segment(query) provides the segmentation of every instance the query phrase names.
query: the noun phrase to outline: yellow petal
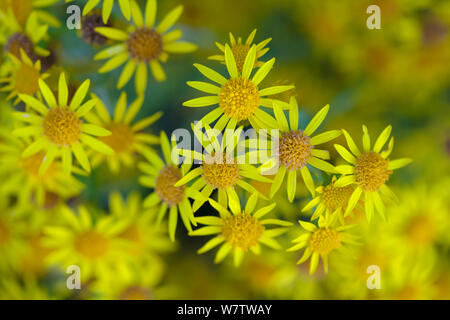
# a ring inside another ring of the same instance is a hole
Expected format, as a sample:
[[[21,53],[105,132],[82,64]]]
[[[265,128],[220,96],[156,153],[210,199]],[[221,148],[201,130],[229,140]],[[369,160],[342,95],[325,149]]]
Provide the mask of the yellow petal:
[[[329,105],[327,105],[324,107],[318,112],[316,114],[312,119],[304,131],[304,134],[310,137],[321,124],[325,118],[329,110]]]
[[[182,13],[183,9],[183,5],[179,5],[166,15],[159,25],[157,26],[156,31],[161,34],[165,32],[173,26],[176,22]]]
[[[121,30],[115,28],[107,27],[98,27],[94,30],[98,33],[109,39],[123,41],[127,40],[129,36],[129,34]]]

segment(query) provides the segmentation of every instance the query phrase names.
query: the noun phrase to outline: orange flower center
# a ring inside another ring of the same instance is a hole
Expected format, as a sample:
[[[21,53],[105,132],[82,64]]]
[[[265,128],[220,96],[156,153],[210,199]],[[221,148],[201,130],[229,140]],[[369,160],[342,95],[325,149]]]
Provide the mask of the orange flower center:
[[[110,245],[110,241],[106,237],[99,233],[93,230],[91,230],[80,234],[75,238],[74,245],[76,250],[82,255],[89,259],[94,260],[99,259],[105,256],[108,251]]]
[[[240,121],[245,120],[252,115],[255,110],[259,107],[260,99],[258,89],[251,80],[244,78],[232,78],[222,85],[222,87],[219,93],[220,105],[226,115],[231,118],[234,118]]]
[[[155,59],[161,54],[163,46],[162,38],[155,30],[146,28],[140,28],[131,33],[127,41],[128,50],[131,57],[137,60],[147,62]]]
[[[133,132],[129,126],[125,124],[117,123],[112,123],[105,128],[110,131],[111,131],[111,135],[105,137],[101,137],[100,140],[105,143],[109,146],[114,150],[116,154],[128,152],[132,151],[132,147],[134,140],[134,136]]]
[[[44,129],[44,134],[49,138],[51,142],[60,146],[65,145],[69,145],[75,142],[79,139],[81,132],[81,122],[76,113],[72,111],[67,107],[56,107],[50,109],[48,113],[45,117],[43,125]]]
[[[388,170],[388,160],[384,159],[377,153],[370,151],[362,154],[357,160],[355,166],[355,176],[356,180],[359,184],[363,190],[372,192],[378,190],[388,179],[393,170]]]
[[[238,165],[233,160],[233,163],[227,163],[226,155],[224,153],[222,157],[220,155],[214,156],[209,156],[206,160],[204,164],[202,164],[203,176],[208,184],[215,188],[222,189],[226,189],[235,185],[240,177],[240,173]]]
[[[310,243],[309,244],[312,250],[320,254],[327,254],[340,246],[341,242],[338,232],[332,229],[328,228],[318,228],[312,235],[310,239]]]
[[[167,165],[160,171],[156,179],[155,190],[158,196],[162,201],[171,206],[180,203],[184,198],[185,186],[174,187],[174,184],[179,181],[182,177],[180,170],[176,167],[171,165]]]
[[[24,94],[30,95],[34,95],[39,89],[39,81],[40,75],[39,71],[32,66],[22,63],[18,70],[16,71],[15,76],[15,85],[18,92]]]
[[[430,219],[423,214],[420,214],[411,219],[408,224],[406,228],[406,233],[410,241],[415,244],[420,246],[423,245],[429,245],[434,241],[435,237],[435,230],[436,232],[435,226]]]
[[[333,182],[327,186],[323,188],[323,193],[321,194],[321,198],[326,206],[331,210],[334,211],[339,208],[345,208],[347,205],[349,199],[354,190],[355,189],[351,186],[339,187],[335,187]]]
[[[246,213],[242,213],[242,214],[229,217],[224,220],[224,225],[222,228],[222,233],[227,243],[234,247],[238,247],[245,251],[249,248],[254,246],[258,244],[258,241],[263,232],[265,228],[257,219]]]
[[[287,132],[282,133],[279,144],[279,159],[281,164],[290,170],[295,170],[300,169],[305,166],[308,160],[311,156],[311,151],[313,147],[310,141],[310,137],[305,135],[302,130],[297,130],[293,131]]]

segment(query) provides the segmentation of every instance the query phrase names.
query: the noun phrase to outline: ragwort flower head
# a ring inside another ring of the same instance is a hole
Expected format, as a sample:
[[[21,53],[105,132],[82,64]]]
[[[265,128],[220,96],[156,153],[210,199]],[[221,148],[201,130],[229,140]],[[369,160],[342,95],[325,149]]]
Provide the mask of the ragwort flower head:
[[[318,226],[311,223],[299,220],[299,223],[307,232],[301,235],[292,241],[296,244],[287,250],[290,251],[295,251],[306,247],[306,248],[302,256],[297,263],[300,264],[305,262],[311,257],[309,273],[312,274],[316,271],[319,261],[320,257],[323,262],[324,271],[328,273],[328,255],[335,251],[341,251],[345,244],[357,245],[356,237],[348,232],[349,229],[355,227],[355,225],[335,226],[336,216],[327,215],[319,217]]]
[[[337,172],[343,175],[336,181],[335,186],[341,187],[353,184],[357,186],[351,196],[345,214],[348,215],[356,205],[363,194],[366,217],[370,221],[375,211],[379,212],[384,219],[385,217],[385,206],[380,196],[380,193],[390,199],[397,199],[386,183],[393,171],[409,164],[413,160],[406,158],[391,160],[388,158],[393,149],[394,141],[393,137],[391,138],[387,149],[383,151],[381,150],[388,140],[392,129],[390,125],[385,128],[371,147],[371,141],[367,127],[363,125],[363,152],[359,149],[349,134],[344,130],[342,130],[345,136],[350,151],[340,145],[335,144],[335,148],[345,161],[351,165],[341,165],[336,167]]]
[[[219,106],[202,118],[201,121],[204,125],[208,125],[217,120],[214,128],[221,131],[226,127],[229,129],[235,129],[239,122],[245,121],[249,121],[253,128],[266,128],[273,118],[259,107],[273,108],[274,101],[287,110],[291,108],[289,104],[279,100],[275,100],[267,97],[268,96],[289,90],[294,86],[274,86],[259,90],[258,86],[267,75],[272,68],[276,58],[273,58],[261,66],[251,78],[251,76],[257,51],[256,46],[252,47],[246,56],[242,72],[241,74],[238,70],[237,65],[231,49],[228,44],[225,47],[225,62],[230,77],[228,79],[208,67],[198,64],[193,64],[202,74],[216,84],[198,81],[190,81],[186,84],[196,89],[209,94],[208,96],[192,99],[183,103],[184,106],[191,107],[204,107],[218,104]]]
[[[194,212],[198,210],[201,206],[211,195],[216,189],[218,192],[219,202],[222,206],[227,207],[235,204],[239,202],[239,197],[236,191],[239,188],[252,194],[259,193],[249,182],[256,181],[270,183],[273,181],[266,177],[262,176],[254,165],[248,164],[246,160],[247,154],[237,154],[237,145],[242,142],[241,135],[243,128],[241,127],[236,130],[224,134],[220,142],[219,137],[213,134],[217,131],[213,130],[207,125],[205,134],[197,125],[192,124],[192,128],[196,137],[201,143],[205,151],[201,153],[189,150],[180,150],[180,154],[191,160],[196,160],[200,162],[200,166],[190,171],[181,179],[174,186],[181,186],[191,181],[194,181],[191,186],[191,190],[199,191],[198,197],[194,196],[195,200],[193,206]]]
[[[229,33],[231,50],[235,59],[238,72],[242,72],[245,60],[249,52],[253,45],[253,41],[256,34],[257,29],[254,29],[243,44],[241,37],[236,40],[232,33]],[[263,62],[257,60],[268,52],[269,48],[264,47],[271,41],[271,37],[261,42],[256,45],[256,54],[254,63],[256,67],[261,67],[263,64]],[[208,59],[222,61],[220,62],[225,63],[225,45],[216,42],[216,44],[219,49],[223,54],[209,57]]]
[[[69,174],[72,170],[72,153],[85,171],[89,172],[91,168],[84,146],[106,154],[114,155],[114,150],[107,145],[91,135],[98,136],[109,136],[111,132],[94,124],[82,122],[83,117],[95,107],[97,99],[91,99],[83,103],[90,86],[90,80],[84,81],[77,90],[69,104],[68,87],[63,72],[59,77],[58,100],[48,86],[43,80],[39,80],[39,87],[47,105],[32,96],[25,94],[19,95],[23,102],[33,111],[17,113],[17,118],[30,125],[17,128],[12,133],[18,137],[31,137],[34,141],[23,151],[23,157],[27,158],[39,152],[44,151],[45,155],[39,169],[39,173],[43,174],[50,166],[56,158],[61,157],[64,170]]]
[[[255,211],[258,196],[255,192],[248,200],[244,210],[242,210],[239,202],[230,206],[231,212],[214,200],[210,199],[209,202],[219,213],[221,217],[213,216],[196,217],[197,222],[206,226],[189,233],[194,236],[217,235],[207,242],[203,247],[198,250],[199,254],[206,252],[221,244],[215,258],[215,263],[219,263],[225,259],[230,252],[233,252],[235,266],[240,266],[245,253],[249,250],[258,255],[261,250],[261,244],[277,250],[281,249],[280,245],[274,238],[286,232],[291,223],[286,221],[272,218],[261,219],[275,207],[275,203],[269,205],[261,208]],[[269,224],[279,226],[278,228],[268,229]]]
[[[296,192],[297,172],[299,171],[307,188],[314,197],[315,193],[315,186],[310,172],[307,166],[308,164],[318,169],[328,173],[335,173],[334,165],[324,161],[330,158],[328,150],[317,149],[316,146],[332,140],[338,137],[342,133],[338,130],[330,130],[317,135],[313,135],[325,118],[329,109],[329,104],[322,108],[311,120],[304,130],[299,129],[299,109],[295,98],[291,98],[289,114],[289,123],[284,113],[276,102],[273,107],[276,119],[270,120],[270,129],[279,129],[281,133],[279,137],[278,154],[275,158],[269,159],[262,167],[263,170],[270,170],[276,164],[280,165],[274,178],[274,182],[270,191],[272,197],[279,189],[286,175],[287,175],[287,193],[289,201],[293,201]]]
[[[180,29],[168,30],[173,26],[180,16],[183,10],[181,5],[172,10],[157,26],[155,26],[156,10],[156,0],[148,0],[146,4],[144,21],[141,10],[135,1],[131,1],[131,14],[133,18],[134,25],[129,30],[125,31],[108,27],[99,27],[94,30],[109,39],[122,42],[99,52],[95,57],[96,60],[110,59],[99,69],[99,73],[106,73],[126,63],[118,80],[117,87],[120,89],[124,87],[135,73],[135,83],[137,94],[144,94],[147,83],[147,72],[149,66],[154,77],[158,81],[165,81],[166,75],[160,62],[167,62],[170,53],[187,53],[196,50],[196,45],[183,41],[177,41],[182,37],[182,33]]]
[[[99,140],[107,145],[114,150],[114,154],[109,155],[101,153],[95,152],[92,157],[92,165],[95,167],[106,161],[109,168],[113,173],[119,173],[122,164],[129,168],[135,164],[136,154],[141,154],[153,144],[159,144],[159,137],[142,131],[147,128],[161,117],[162,113],[160,112],[133,123],[136,116],[142,107],[143,101],[143,97],[139,97],[128,106],[126,93],[122,92],[115,107],[113,116],[110,115],[107,108],[99,98],[95,111],[86,115],[86,119],[90,122],[111,132],[111,135],[99,137]]]
[[[174,186],[178,181],[183,178],[190,169],[192,164],[184,163],[180,166],[172,160],[172,150],[175,146],[171,146],[166,134],[161,132],[160,140],[164,161],[153,150],[149,149],[144,150],[143,154],[147,161],[138,164],[139,169],[145,174],[139,178],[140,185],[154,189],[144,200],[143,205],[146,208],[157,207],[157,222],[160,223],[163,219],[168,209],[169,210],[168,227],[170,239],[175,242],[175,233],[177,225],[179,212],[185,226],[188,231],[192,230],[192,224],[197,225],[194,216],[191,204],[188,197],[192,197],[190,188],[184,185],[180,186]]]

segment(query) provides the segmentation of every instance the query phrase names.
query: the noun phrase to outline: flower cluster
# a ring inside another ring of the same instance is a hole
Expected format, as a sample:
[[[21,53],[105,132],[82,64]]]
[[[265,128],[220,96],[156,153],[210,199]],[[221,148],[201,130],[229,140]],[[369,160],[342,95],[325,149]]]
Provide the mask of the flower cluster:
[[[393,127],[389,124],[375,137],[364,124],[360,143],[343,127],[324,128],[334,111],[333,102],[320,108],[312,115],[296,95],[296,84],[272,80],[278,71],[275,57],[269,58],[269,43],[276,46],[277,36],[258,42],[256,28],[245,41],[229,33],[229,43],[216,43],[218,51],[209,57],[211,66],[195,63],[178,71],[169,59],[170,54],[189,54],[198,49],[197,45],[182,39],[184,27],[174,27],[184,10],[180,4],[159,20],[156,0],[89,0],[84,3],[81,37],[96,54],[84,58],[98,64],[81,79],[71,76],[71,64],[57,56],[47,29],[61,29],[60,23],[48,10],[58,1],[10,0],[0,5],[0,22],[8,28],[0,29],[0,42],[3,46],[0,62],[0,250],[0,297],[50,298],[56,291],[59,298],[145,299],[171,297],[176,290],[163,284],[168,255],[187,243],[194,244],[196,236],[211,236],[196,252],[202,254],[217,248],[214,263],[226,262],[227,257],[251,279],[261,276],[256,282],[275,272],[248,267],[253,263],[264,265],[282,260],[285,280],[299,271],[291,271],[293,251],[298,264],[309,262],[309,277],[330,273],[330,284],[337,275],[360,274],[360,269],[344,268],[354,256],[364,267],[385,244],[381,238],[375,251],[364,247],[366,239],[381,230],[395,234],[392,241],[400,248],[416,248],[425,255],[435,241],[450,242],[445,233],[448,222],[446,192],[432,201],[428,209],[412,194],[401,192],[399,200],[390,187],[395,171],[409,164],[410,158],[390,158],[394,148]],[[152,86],[169,87],[174,83],[159,83],[177,76],[185,83],[177,109],[182,116],[192,111],[202,116],[196,121],[184,121],[200,149],[180,147],[178,134],[154,128],[171,115],[152,109],[160,94],[170,95],[169,91],[150,92]],[[75,293],[56,285],[52,290],[42,289],[41,280],[56,269],[61,274],[73,265],[80,267],[82,291]],[[205,81],[183,79],[185,69],[191,69]],[[249,137],[244,133],[250,129],[257,134]],[[375,265],[385,260],[377,256]],[[186,246],[182,250],[192,252],[192,247]],[[107,85],[96,85],[104,78]],[[260,255],[268,261],[254,260]],[[21,286],[21,277],[28,280]]]

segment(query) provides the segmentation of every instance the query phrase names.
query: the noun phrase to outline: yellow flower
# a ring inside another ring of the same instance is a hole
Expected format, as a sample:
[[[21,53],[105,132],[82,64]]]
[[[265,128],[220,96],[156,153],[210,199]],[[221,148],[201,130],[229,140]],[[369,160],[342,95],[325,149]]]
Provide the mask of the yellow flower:
[[[306,212],[316,206],[317,206],[312,216],[311,215],[311,220],[318,218],[324,214],[324,213],[328,215],[335,214],[337,215],[339,219],[343,222],[343,214],[347,206],[349,199],[355,188],[352,186],[337,187],[334,185],[336,180],[337,180],[335,176],[333,176],[332,181],[326,186],[320,186],[315,189],[318,195],[311,200],[302,210],[302,212]]]
[[[333,252],[341,250],[344,244],[357,244],[355,236],[348,233],[348,229],[352,228],[356,225],[350,225],[335,227],[335,216],[320,216],[318,223],[318,227],[311,223],[299,220],[300,225],[308,232],[301,235],[292,241],[296,244],[294,245],[286,251],[295,251],[306,247],[306,248],[302,256],[297,263],[299,264],[303,263],[311,257],[309,273],[312,274],[316,271],[320,258],[322,259],[325,273],[328,273],[328,255]]]
[[[396,206],[392,206],[389,210],[391,218],[387,227],[399,243],[398,245],[408,251],[416,253],[432,249],[437,243],[446,246],[450,246],[450,237],[448,234],[448,228],[450,225],[450,211],[448,205],[448,180],[447,183],[434,184],[432,188],[422,184],[415,186],[411,189],[403,191],[401,195],[402,201]]]
[[[16,269],[20,254],[23,253],[25,246],[23,239],[26,229],[26,221],[22,217],[18,216],[16,208],[8,204],[9,200],[2,192],[0,195],[0,271],[3,275],[6,270]]]
[[[389,283],[391,294],[387,299],[400,300],[430,300],[435,294],[436,288],[434,287],[433,280],[435,280],[438,260],[437,259],[437,255],[432,250],[424,253],[420,258],[414,257],[405,257],[402,259],[397,259],[395,264],[391,270],[392,274]]]
[[[164,298],[164,294],[167,294],[174,290],[170,285],[164,286],[160,283],[164,276],[165,266],[162,260],[153,257],[144,264],[130,270],[126,273],[122,272],[113,274],[97,279],[88,287],[95,299],[120,300],[151,300]]]
[[[128,267],[128,261],[126,254],[129,248],[129,242],[117,236],[124,231],[125,226],[123,223],[117,222],[109,216],[105,215],[101,215],[94,221],[91,213],[83,205],[78,208],[78,215],[66,206],[58,211],[63,221],[59,224],[48,226],[44,229],[45,237],[42,243],[47,247],[52,249],[47,261],[50,265],[56,264],[65,270],[68,266],[75,265],[80,267],[81,279],[82,283],[88,282],[92,278],[106,276],[117,268],[118,270]]]
[[[114,115],[111,117],[106,107],[99,98],[98,101],[95,114],[92,112],[86,115],[86,119],[90,122],[111,132],[109,136],[100,137],[99,140],[106,144],[116,152],[111,155],[107,155],[100,153],[95,153],[92,159],[92,164],[94,168],[106,160],[108,166],[112,172],[116,173],[120,170],[121,163],[128,167],[134,165],[135,160],[134,158],[136,153],[142,153],[143,150],[148,149],[148,144],[159,144],[159,137],[141,131],[148,127],[162,116],[162,112],[158,112],[135,123],[132,123],[143,104],[143,98],[140,97],[130,104],[127,110],[127,97],[125,92],[122,92],[114,110]]]
[[[17,105],[20,101],[19,94],[26,94],[32,96],[37,96],[39,100],[42,100],[39,90],[39,79],[46,79],[49,75],[45,73],[41,73],[41,63],[38,59],[34,64],[22,48],[20,48],[20,60],[10,53],[8,53],[9,58],[12,63],[10,66],[6,66],[8,75],[0,78],[0,83],[6,83],[6,85],[0,89],[0,92],[10,92],[6,99],[8,100],[16,98],[12,105]]]
[[[389,231],[385,222],[380,220],[376,220],[369,224],[366,220],[358,224],[358,245],[346,247],[346,251],[342,254],[330,255],[329,263],[333,266],[333,271],[329,276],[331,283],[335,287],[339,297],[347,299],[375,299],[385,297],[388,290],[388,285],[391,281],[390,277],[393,265],[404,255],[401,248],[393,244],[393,234]],[[379,266],[382,275],[381,290],[367,290],[368,268],[371,266]]]
[[[10,26],[0,34],[0,45],[4,46],[5,51],[11,53],[19,59],[21,58],[20,49],[23,49],[27,55],[32,61],[36,60],[37,56],[48,56],[50,52],[39,45],[39,43],[46,37],[48,30],[48,25],[39,23],[36,15],[34,12],[26,21],[25,28]]]
[[[47,211],[33,208],[29,206],[19,211],[20,216],[26,226],[25,231],[21,240],[24,248],[17,260],[17,266],[15,270],[18,274],[22,275],[25,279],[45,276],[48,270],[45,261],[46,257],[50,254],[51,250],[43,245],[43,229],[50,221],[54,222],[54,217]]]
[[[160,282],[164,275],[164,266],[160,260],[153,260],[150,265],[146,265],[146,269],[142,268],[133,271],[129,276],[124,278],[122,274],[118,276],[114,274],[96,280],[89,286],[89,290],[92,294],[94,299],[117,300],[151,300],[160,299],[159,292],[174,290],[168,286],[160,286]]]
[[[16,276],[12,276],[8,277],[3,277],[0,281],[0,300],[49,300],[53,298],[47,288],[43,284],[39,284],[38,280],[34,278],[28,278],[24,281],[20,277]]]
[[[410,163],[411,159],[405,158],[393,160],[389,160],[388,158],[393,149],[394,139],[391,137],[387,150],[381,152],[381,150],[389,138],[392,128],[391,126],[387,126],[379,136],[371,149],[371,141],[367,127],[363,125],[363,151],[362,153],[346,130],[342,130],[345,136],[350,151],[340,145],[335,144],[336,151],[351,165],[341,165],[336,167],[337,172],[344,174],[336,181],[335,186],[342,187],[353,184],[357,185],[349,200],[345,215],[348,215],[353,209],[364,192],[365,213],[369,222],[375,211],[379,212],[385,218],[385,207],[379,193],[394,200],[395,196],[386,183],[394,170],[402,167]]]
[[[0,192],[3,194],[13,195],[17,197],[19,207],[27,207],[31,202],[43,207],[46,196],[49,192],[65,198],[71,197],[80,193],[84,186],[74,177],[65,173],[60,162],[53,162],[45,173],[40,175],[39,170],[45,156],[45,152],[40,151],[29,157],[23,159],[22,154],[29,144],[29,139],[23,140],[12,136],[10,131],[2,128],[0,130],[0,177],[4,182],[0,187]],[[74,167],[74,172],[80,172],[80,169]]]
[[[169,239],[167,235],[167,229],[155,223],[156,217],[156,208],[143,208],[141,197],[138,192],[131,192],[125,202],[119,192],[114,192],[110,195],[109,204],[110,212],[113,217],[122,224],[126,224],[124,230],[117,237],[131,241],[130,253],[135,256],[134,262],[139,261],[143,264],[157,257],[159,258],[159,254],[169,252],[174,249],[174,245]]]
[[[195,182],[191,186],[191,190],[200,191],[199,195],[194,197],[195,201],[193,205],[194,212],[198,210],[202,205],[210,197],[214,190],[218,190],[218,196],[219,202],[223,207],[239,206],[239,197],[236,191],[237,186],[251,193],[260,193],[246,180],[260,181],[269,183],[273,181],[260,175],[257,168],[251,164],[247,164],[245,160],[249,154],[236,155],[236,147],[240,140],[243,127],[233,131],[233,135],[224,134],[220,143],[215,135],[207,136],[211,129],[207,126],[206,134],[193,124],[192,126],[193,130],[197,138],[202,144],[204,151],[202,154],[196,151],[184,150],[180,151],[181,155],[185,156],[187,161],[197,160],[201,162],[200,166],[190,171],[174,185],[177,187],[182,186],[196,178]]]
[[[197,222],[206,226],[198,229],[189,233],[192,236],[217,235],[207,242],[203,247],[198,250],[199,255],[206,252],[221,244],[222,244],[215,257],[215,263],[220,263],[233,250],[234,262],[235,266],[240,266],[244,255],[249,249],[256,254],[260,254],[260,243],[274,249],[281,249],[280,245],[274,238],[286,232],[288,227],[293,225],[289,222],[273,218],[261,219],[277,205],[274,203],[261,208],[254,212],[258,198],[258,196],[255,192],[248,200],[244,210],[242,210],[239,201],[235,206],[230,206],[231,212],[214,200],[209,199],[209,203],[219,212],[220,217],[214,216],[205,216],[196,218]],[[268,230],[267,225],[276,225],[281,227]]]
[[[149,208],[159,206],[157,216],[157,223],[160,223],[169,209],[168,227],[170,239],[174,242],[178,218],[178,211],[188,232],[192,230],[191,223],[196,225],[192,208],[188,196],[192,197],[192,193],[189,187],[184,185],[177,187],[173,185],[182,178],[189,171],[191,164],[182,164],[180,168],[178,163],[174,162],[171,157],[173,152],[168,139],[165,133],[161,132],[160,140],[164,161],[154,152],[150,149],[144,150],[143,153],[148,162],[142,162],[138,164],[139,169],[145,174],[139,178],[140,184],[146,187],[153,188],[153,192],[145,199],[143,204],[145,208]]]
[[[229,33],[231,50],[235,59],[237,68],[240,73],[242,72],[244,64],[246,58],[248,53],[253,45],[253,40],[255,36],[257,29],[254,29],[248,37],[244,44],[239,36],[237,41],[231,32]],[[269,48],[264,47],[273,39],[269,38],[261,42],[256,45],[256,49],[255,66],[260,68],[263,64],[263,62],[257,60],[269,51]],[[222,61],[220,62],[225,63],[225,55],[223,54],[221,55],[213,55],[208,59]],[[216,42],[216,46],[225,54],[225,45]]]
[[[280,250],[281,246],[274,238],[279,236],[286,232],[288,227],[292,225],[290,222],[272,218],[264,219],[260,219],[276,207],[274,203],[259,209],[254,212],[259,195],[255,193],[249,197],[244,210],[242,210],[239,201],[235,206],[230,206],[231,212],[214,200],[209,199],[209,203],[219,212],[220,217],[214,216],[205,216],[196,218],[197,222],[207,226],[188,233],[192,236],[198,236],[217,235],[198,250],[199,255],[206,252],[221,244],[222,244],[216,255],[214,262],[219,263],[226,258],[230,251],[233,251],[234,264],[236,267],[240,265],[245,253],[249,250],[256,254],[260,254],[262,244],[273,249]],[[280,228],[268,229],[266,225],[276,225]]]
[[[114,0],[104,0],[102,7],[102,18],[105,25],[108,21],[114,4]],[[121,11],[126,20],[130,20],[131,16],[131,0],[118,0]],[[98,5],[101,0],[88,0],[84,6],[82,14],[84,16],[88,14]],[[66,3],[74,1],[72,0],[66,0]]]
[[[197,47],[191,43],[177,40],[181,38],[182,34],[181,30],[177,29],[167,32],[175,23],[183,11],[183,7],[179,6],[174,9],[161,21],[159,25],[155,26],[156,8],[156,0],[148,0],[146,5],[144,22],[141,10],[135,1],[131,1],[131,14],[133,18],[134,25],[125,31],[108,27],[98,27],[95,30],[107,38],[122,42],[100,52],[95,56],[95,60],[100,60],[109,59],[99,70],[100,73],[108,72],[122,65],[128,61],[122,71],[116,87],[120,89],[127,84],[136,70],[135,82],[136,90],[138,94],[144,93],[147,85],[147,64],[148,64],[156,81],[163,81],[167,78],[160,62],[166,62],[170,53],[185,53],[194,51]]]
[[[269,159],[263,166],[264,170],[272,169],[275,164],[280,166],[274,178],[274,182],[270,191],[272,197],[279,189],[287,173],[287,190],[288,200],[292,202],[296,191],[297,173],[298,169],[307,188],[314,197],[315,193],[315,186],[309,170],[307,164],[325,172],[331,173],[335,172],[334,166],[324,160],[330,159],[328,151],[315,148],[316,146],[334,139],[341,134],[340,130],[331,130],[313,136],[314,133],[324,120],[329,110],[329,104],[322,108],[311,120],[304,130],[299,129],[299,115],[298,106],[295,98],[291,98],[290,105],[292,106],[289,111],[289,123],[278,104],[274,103],[274,110],[276,121],[272,121],[270,125],[270,129],[278,129],[282,132],[279,137],[278,154],[276,158]]]
[[[205,66],[198,64],[193,64],[203,75],[220,86],[206,82],[196,81],[190,81],[186,84],[196,89],[209,94],[208,96],[192,99],[183,103],[184,106],[191,107],[204,107],[218,104],[219,106],[202,118],[202,124],[207,125],[219,119],[213,128],[222,131],[226,126],[230,129],[234,129],[238,122],[248,120],[254,129],[263,128],[267,128],[274,118],[259,108],[262,107],[273,108],[274,101],[288,110],[292,107],[289,104],[279,100],[267,98],[268,96],[289,90],[294,86],[274,86],[259,90],[258,86],[267,75],[272,68],[275,61],[275,57],[264,63],[252,77],[251,76],[256,56],[256,46],[252,47],[246,56],[242,73],[239,73],[236,62],[231,49],[227,43],[225,46],[225,62],[230,78],[228,79],[215,71]]]
[[[39,174],[43,174],[57,157],[61,156],[64,171],[69,174],[72,170],[72,152],[85,171],[90,171],[91,167],[83,145],[87,146],[99,152],[112,155],[115,150],[90,135],[99,136],[108,136],[112,132],[91,123],[84,123],[81,119],[97,104],[97,99],[92,99],[82,104],[89,89],[90,80],[84,81],[76,91],[69,105],[68,88],[63,72],[59,78],[58,101],[48,86],[43,80],[39,80],[39,87],[48,107],[44,103],[29,95],[19,94],[21,100],[39,114],[25,112],[17,113],[17,119],[31,124],[14,130],[13,134],[19,137],[34,137],[34,142],[27,147],[23,153],[24,159],[43,151],[45,155],[39,169]]]
[[[42,23],[57,27],[61,24],[59,20],[55,17],[48,13],[44,8],[49,7],[58,2],[60,0],[44,0],[46,1],[38,0],[2,0],[2,2],[0,5],[0,19],[5,21],[1,21],[8,25],[17,27],[21,27],[25,26],[30,16],[35,15],[37,20]]]
[[[174,243],[169,240],[167,233],[167,226],[155,223],[157,211],[155,207],[145,209],[142,205],[141,196],[136,192],[131,192],[125,200],[118,192],[114,192],[110,195],[109,204],[111,216],[119,223],[124,226],[123,231],[118,234],[118,238],[127,240],[131,243],[127,252],[131,257],[129,267],[101,279],[97,279],[89,289],[91,292],[100,294],[100,298],[111,299],[119,299],[142,300],[152,299],[154,294],[154,290],[163,277],[165,265],[161,255],[170,252],[175,248]]]

